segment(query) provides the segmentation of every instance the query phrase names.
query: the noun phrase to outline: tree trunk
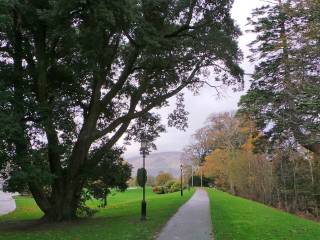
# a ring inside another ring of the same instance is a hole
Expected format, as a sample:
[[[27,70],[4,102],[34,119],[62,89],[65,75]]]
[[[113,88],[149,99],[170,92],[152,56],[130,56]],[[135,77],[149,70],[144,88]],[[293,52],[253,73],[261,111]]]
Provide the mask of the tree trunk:
[[[53,222],[68,221],[73,220],[77,218],[76,212],[77,208],[75,202],[70,202],[72,203],[64,203],[60,205],[57,205],[53,206],[50,208],[45,212],[43,217],[42,220],[46,222]],[[63,202],[63,198],[61,198],[62,203]]]
[[[315,202],[315,214],[318,218],[320,214],[320,177],[320,156],[319,152],[318,152],[314,154],[314,173],[315,180],[314,178],[315,183],[313,186],[313,191]]]
[[[298,199],[297,183],[296,174],[297,176],[296,166],[296,162],[294,157],[292,158],[293,162],[293,186],[294,194],[292,208],[291,208],[293,212],[296,212],[297,211]]]
[[[60,188],[55,191],[51,193],[50,198],[48,195],[43,189],[32,183],[29,183],[29,187],[34,198],[37,204],[44,214],[42,220],[46,222],[56,222],[67,221],[72,220],[77,218],[77,210],[79,209],[81,198],[81,191],[83,187],[84,180],[80,178],[76,178],[70,183],[65,183],[65,179],[61,178],[57,181],[61,182],[60,186],[64,186],[62,189]]]
[[[68,221],[73,220],[77,218],[77,212],[80,201],[80,194],[78,194],[72,189],[68,189],[65,193],[61,193],[57,195],[54,197],[54,201],[50,207],[44,211],[44,215],[43,220],[46,221],[51,222]]]

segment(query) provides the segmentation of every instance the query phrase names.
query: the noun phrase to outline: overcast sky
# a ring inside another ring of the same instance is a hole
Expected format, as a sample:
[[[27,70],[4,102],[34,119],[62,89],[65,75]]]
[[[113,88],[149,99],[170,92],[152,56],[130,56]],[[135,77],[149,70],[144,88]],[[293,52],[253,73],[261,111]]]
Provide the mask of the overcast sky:
[[[198,129],[205,125],[206,120],[210,114],[219,112],[232,111],[237,109],[237,104],[240,98],[245,92],[245,90],[241,92],[234,92],[230,89],[226,89],[223,93],[223,97],[219,98],[218,99],[214,89],[205,86],[200,92],[200,94],[196,96],[185,90],[185,100],[186,110],[189,112],[188,121],[189,128],[184,132],[173,128],[167,128],[166,133],[161,134],[160,138],[156,141],[157,148],[156,152],[173,151],[181,151],[183,147],[190,143],[192,139],[192,134]],[[245,33],[245,30],[249,28],[246,26],[247,20],[250,16],[253,9],[262,5],[264,1],[258,0],[235,0],[232,11],[232,15],[236,22],[240,27],[243,33],[243,34],[239,39],[239,45],[246,57],[249,53],[247,45],[255,38],[252,34]],[[131,157],[139,154],[139,145],[132,143],[132,145],[128,146],[124,157]],[[162,109],[158,112],[162,115],[165,124],[167,121],[167,115],[171,112],[175,104],[171,104],[172,106]],[[252,73],[254,67],[245,58],[241,65],[246,73]],[[245,89],[248,89],[248,78],[246,77]]]

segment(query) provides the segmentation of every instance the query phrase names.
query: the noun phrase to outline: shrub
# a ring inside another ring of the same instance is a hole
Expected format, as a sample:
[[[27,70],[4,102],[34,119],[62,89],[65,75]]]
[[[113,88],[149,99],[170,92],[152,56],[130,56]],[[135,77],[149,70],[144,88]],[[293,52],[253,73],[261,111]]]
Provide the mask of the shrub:
[[[164,186],[157,186],[153,187],[153,192],[157,194],[163,194],[176,192],[181,190],[180,182],[171,180],[172,181],[168,181]]]
[[[154,193],[159,194],[163,194],[168,193],[168,188],[164,186],[154,186],[156,187],[152,187],[154,188],[152,189]]]
[[[175,181],[177,182],[173,182],[175,183],[171,185],[170,192],[176,192],[181,190],[181,186],[179,182]]]
[[[168,180],[170,181],[166,182],[165,187],[167,187],[169,191],[170,191],[170,190],[172,186],[173,185],[177,182],[174,180]]]
[[[160,172],[158,176],[156,178],[156,184],[159,186],[163,186],[169,181],[173,180],[173,176],[169,173],[164,172]]]

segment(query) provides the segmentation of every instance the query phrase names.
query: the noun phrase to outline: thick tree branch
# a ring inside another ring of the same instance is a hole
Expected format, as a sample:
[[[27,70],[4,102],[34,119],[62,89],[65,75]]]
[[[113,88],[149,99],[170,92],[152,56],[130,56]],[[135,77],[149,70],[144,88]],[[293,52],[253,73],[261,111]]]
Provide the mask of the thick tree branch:
[[[123,86],[131,73],[135,63],[140,53],[140,48],[134,48],[134,49],[131,53],[120,76],[117,82],[104,97],[101,102],[102,107],[103,106],[107,106],[113,98]]]
[[[104,134],[110,133],[112,131],[118,126],[122,124],[120,127],[109,140],[108,142],[97,150],[90,159],[90,166],[95,166],[99,161],[105,152],[111,148],[119,139],[125,132],[129,126],[132,119],[141,117],[155,107],[160,105],[167,99],[175,95],[185,88],[185,87],[193,82],[193,79],[197,72],[200,68],[203,57],[195,67],[186,80],[180,86],[164,95],[156,97],[153,101],[142,110],[134,113],[129,112],[125,115],[119,118],[112,123],[105,129],[100,132],[96,137],[101,136]]]
[[[67,177],[71,179],[77,176],[79,168],[83,165],[87,158],[89,148],[94,139],[92,136],[96,128],[97,121],[103,107],[100,100],[101,96],[101,89],[105,81],[106,77],[106,65],[107,69],[111,69],[111,65],[116,55],[116,50],[119,44],[120,38],[121,37],[117,36],[114,44],[112,53],[107,60],[103,55],[104,48],[108,47],[104,45],[101,50],[102,56],[98,57],[99,66],[94,73],[94,79],[93,90],[91,95],[90,102],[87,112],[84,118],[84,123],[81,130],[77,140],[71,154],[70,163],[68,167],[68,172]],[[108,42],[112,34],[106,37],[108,38],[104,42]]]
[[[46,134],[48,141],[48,157],[50,165],[51,172],[58,175],[61,173],[62,169],[60,161],[59,151],[58,153],[59,143],[58,138],[53,121],[53,116],[52,109],[49,105],[48,98],[48,85],[47,76],[48,56],[46,52],[46,29],[40,22],[35,32],[34,31],[35,47],[35,51],[37,58],[37,65],[33,66],[34,62],[30,60],[30,68],[35,71],[34,75],[36,76],[35,93],[36,91],[37,98],[41,106],[41,114],[44,120],[44,126]]]
[[[195,6],[197,1],[195,0],[191,0],[190,3],[189,10],[187,15],[187,19],[186,21],[180,28],[173,32],[169,34],[165,35],[165,38],[178,37],[180,33],[190,29],[192,29],[192,27],[190,25],[193,15]]]
[[[109,126],[102,130],[96,133],[94,137],[96,139],[100,138],[105,135],[112,132],[115,129],[121,124],[123,124],[129,121],[129,122],[133,119],[141,117],[155,107],[159,106],[160,105],[167,99],[175,95],[185,88],[188,84],[192,83],[192,80],[197,72],[200,68],[200,66],[201,60],[195,67],[188,77],[185,82],[175,89],[164,95],[155,97],[155,99],[142,110],[137,112],[134,112],[136,106],[138,102],[133,102],[130,104],[130,108],[127,114],[123,115],[123,116],[118,118],[112,122]]]
[[[35,183],[30,182],[28,183],[30,191],[31,192],[33,197],[40,209],[44,212],[48,211],[51,207],[51,205],[47,197],[44,193],[43,189],[39,188]]]
[[[130,106],[128,111],[126,115],[123,116],[118,118],[112,122],[109,126],[102,130],[98,131],[96,131],[93,137],[94,140],[96,140],[111,132],[121,124],[126,121],[131,119],[130,118],[130,117],[134,112],[139,101],[139,99],[132,97],[130,102]]]

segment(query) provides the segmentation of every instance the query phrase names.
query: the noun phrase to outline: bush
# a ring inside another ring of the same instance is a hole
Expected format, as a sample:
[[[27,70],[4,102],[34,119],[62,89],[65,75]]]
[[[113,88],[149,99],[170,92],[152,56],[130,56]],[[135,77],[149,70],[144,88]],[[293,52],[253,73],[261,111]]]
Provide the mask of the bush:
[[[168,188],[169,192],[172,186],[173,185],[177,182],[174,180],[168,180],[170,181],[166,182],[165,187]]]
[[[178,182],[174,182],[173,186],[172,184],[171,187],[170,192],[176,192],[181,190],[181,184]]]
[[[158,176],[156,178],[156,184],[159,186],[163,186],[169,181],[173,180],[173,176],[169,173],[164,172],[160,172]]]
[[[154,193],[159,194],[163,194],[168,193],[168,188],[167,188],[164,186],[154,186],[156,187],[152,187],[154,188],[152,189]]]
[[[153,187],[153,192],[157,194],[162,194],[171,193],[179,191],[181,187],[179,182],[178,181],[170,180],[163,186],[157,186]]]

